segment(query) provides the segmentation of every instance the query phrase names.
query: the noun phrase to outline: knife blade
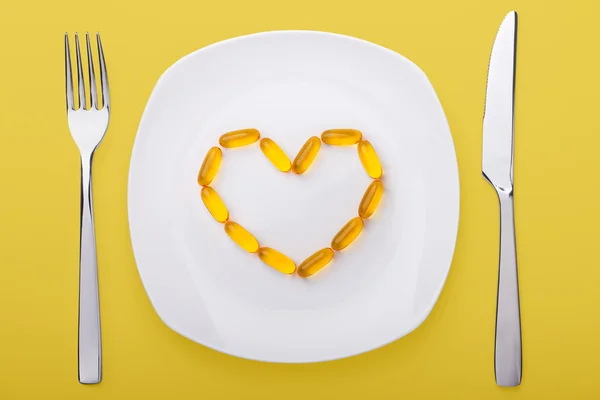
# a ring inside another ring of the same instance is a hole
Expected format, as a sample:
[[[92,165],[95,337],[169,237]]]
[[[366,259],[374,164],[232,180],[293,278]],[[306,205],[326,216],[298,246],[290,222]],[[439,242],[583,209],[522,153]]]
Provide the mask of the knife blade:
[[[513,168],[512,164],[513,150],[514,102],[514,90],[516,57],[517,13],[513,11],[506,15],[499,29],[493,46],[489,65],[483,125],[483,174],[492,184],[501,188],[508,188],[512,187]]]
[[[498,31],[493,45],[489,64],[483,125],[482,171],[484,176],[494,188],[498,196],[500,208],[500,248],[495,340],[494,363],[496,383],[500,386],[516,386],[520,384],[522,376],[522,352],[518,276],[515,239],[514,216],[513,154],[514,150],[514,103],[517,35],[517,12],[511,11],[505,17]]]

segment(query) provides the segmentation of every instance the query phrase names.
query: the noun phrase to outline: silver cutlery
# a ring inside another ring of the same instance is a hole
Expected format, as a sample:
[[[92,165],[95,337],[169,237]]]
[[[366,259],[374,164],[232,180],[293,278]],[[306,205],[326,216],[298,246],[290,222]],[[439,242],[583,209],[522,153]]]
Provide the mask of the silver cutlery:
[[[96,34],[100,72],[102,108],[99,103],[89,34],[86,33],[89,87],[89,110],[84,83],[84,79],[78,33],[75,34],[78,97],[76,103],[74,94],[68,33],[65,34],[66,99],[68,123],[71,134],[79,149],[81,158],[81,190],[80,261],[78,351],[78,369],[79,381],[84,384],[98,384],[102,378],[102,358],[97,264],[92,194],[92,164],[94,152],[102,140],[108,126],[110,113],[110,98],[104,54],[99,33]]]
[[[519,291],[515,237],[514,207],[513,194],[514,104],[517,37],[517,12],[511,11],[504,18],[496,36],[489,65],[483,124],[483,175],[495,189],[500,203],[500,257],[498,279],[498,293],[496,313],[496,335],[494,353],[494,368],[498,386],[518,386],[521,382],[521,320],[519,306]]]
[[[506,15],[499,29],[493,46],[489,65],[483,125],[483,144],[482,167],[483,175],[495,189],[499,199],[500,211],[500,248],[494,359],[496,384],[500,386],[516,386],[520,384],[522,375],[522,352],[518,277],[515,238],[513,189],[514,109],[514,99],[517,31],[517,14],[513,11]]]

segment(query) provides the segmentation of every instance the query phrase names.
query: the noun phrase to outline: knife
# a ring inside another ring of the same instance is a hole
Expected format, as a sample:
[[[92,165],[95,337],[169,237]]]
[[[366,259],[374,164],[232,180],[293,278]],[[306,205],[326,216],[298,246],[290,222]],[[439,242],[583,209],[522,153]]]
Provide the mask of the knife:
[[[500,386],[519,386],[522,375],[522,352],[519,295],[514,222],[513,177],[514,99],[517,33],[517,12],[511,11],[505,17],[496,36],[492,51],[489,65],[483,125],[483,143],[482,166],[483,176],[494,188],[499,198],[500,214],[500,247],[494,361],[496,383]]]

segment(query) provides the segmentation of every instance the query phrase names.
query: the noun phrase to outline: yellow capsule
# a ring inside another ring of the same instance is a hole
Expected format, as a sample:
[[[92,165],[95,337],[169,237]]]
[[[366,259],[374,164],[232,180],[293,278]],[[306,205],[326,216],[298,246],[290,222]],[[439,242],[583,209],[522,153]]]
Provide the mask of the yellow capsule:
[[[326,131],[322,133],[321,138],[323,142],[329,145],[344,146],[353,145],[359,142],[362,138],[362,134],[359,130],[353,129],[332,129]]]
[[[216,175],[220,166],[222,158],[222,150],[218,147],[212,147],[207,153],[205,157],[199,172],[198,177],[198,182],[201,186],[205,186],[210,184]]]
[[[383,193],[383,184],[378,180],[374,180],[369,186],[365,192],[359,206],[358,213],[361,218],[366,219],[372,215],[376,209],[379,203]]]
[[[229,214],[227,208],[218,194],[213,188],[209,186],[204,186],[201,191],[201,197],[206,207],[217,222],[223,223],[227,221],[229,217]]]
[[[370,142],[366,140],[361,140],[358,145],[357,148],[360,160],[367,173],[371,178],[375,179],[379,179],[382,174],[382,167],[378,157],[373,147]]]
[[[256,129],[243,129],[229,132],[222,135],[219,139],[220,145],[226,148],[232,148],[244,146],[251,144],[255,142],[260,138],[260,132]]]
[[[336,251],[340,251],[344,249],[354,241],[362,231],[364,224],[363,220],[359,217],[355,217],[348,222],[344,226],[335,236],[332,240],[331,244],[331,248]]]
[[[266,264],[279,271],[285,274],[293,274],[296,270],[296,266],[293,260],[281,253],[271,248],[267,247],[261,247],[258,251],[258,255],[261,260]]]
[[[260,147],[262,151],[269,161],[278,169],[282,172],[288,172],[291,168],[291,164],[290,160],[283,150],[272,140],[268,138],[265,138],[260,141]]]
[[[293,162],[292,167],[294,173],[298,174],[302,174],[307,170],[314,160],[321,146],[321,142],[319,138],[315,136],[313,136],[305,143],[297,155]]]
[[[324,267],[333,259],[334,255],[334,251],[330,248],[324,248],[315,253],[302,262],[298,268],[298,275],[304,278],[306,278],[314,274],[320,270]]]
[[[259,244],[253,235],[240,225],[232,221],[227,221],[224,226],[225,231],[230,238],[237,244],[242,248],[248,252],[253,253],[257,252],[259,248]]]

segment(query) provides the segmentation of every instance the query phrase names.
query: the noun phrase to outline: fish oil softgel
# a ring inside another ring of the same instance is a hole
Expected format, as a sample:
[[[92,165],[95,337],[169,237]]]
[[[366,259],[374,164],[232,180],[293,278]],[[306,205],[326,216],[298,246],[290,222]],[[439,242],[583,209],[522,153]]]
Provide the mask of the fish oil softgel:
[[[368,219],[372,215],[376,209],[380,201],[383,194],[383,184],[378,179],[370,184],[365,192],[361,201],[359,205],[358,213],[360,217],[364,219]]]
[[[344,249],[348,246],[358,237],[362,230],[364,226],[363,220],[359,217],[355,217],[348,222],[335,236],[332,240],[331,244],[331,248],[336,251],[340,251]]]
[[[365,170],[370,177],[374,179],[379,179],[382,175],[383,172],[382,167],[376,152],[370,142],[366,140],[361,140],[358,144],[357,148],[360,160]]]
[[[294,173],[299,174],[303,174],[310,166],[316,157],[319,151],[321,145],[321,141],[317,136],[313,136],[305,143],[297,155],[293,162],[292,168]]]
[[[201,191],[201,197],[206,207],[215,220],[221,223],[223,223],[227,221],[229,217],[229,213],[224,203],[218,194],[213,188],[209,186],[204,186]]]
[[[218,147],[212,147],[207,153],[205,157],[199,172],[198,177],[198,183],[202,186],[206,186],[210,184],[216,175],[220,166],[222,158],[222,150]]]
[[[302,262],[298,268],[298,275],[301,277],[306,278],[314,274],[320,270],[328,264],[333,259],[334,255],[334,251],[330,248],[324,248],[315,253]]]
[[[230,238],[243,249],[250,253],[256,253],[259,249],[259,243],[253,235],[240,225],[232,221],[227,221],[224,226],[225,231]]]
[[[280,272],[291,275],[296,271],[296,266],[293,260],[278,251],[268,247],[261,247],[258,251],[258,255],[261,260],[266,264]]]
[[[243,129],[229,132],[222,135],[219,139],[219,143],[222,147],[227,148],[233,148],[245,146],[251,144],[255,142],[260,138],[260,134],[258,130],[254,129]]]
[[[323,132],[321,136],[321,139],[325,144],[337,146],[347,146],[357,144],[362,138],[362,134],[359,130],[353,129],[331,129]]]
[[[303,278],[311,277],[329,264],[337,252],[346,250],[360,235],[364,227],[365,221],[373,215],[377,208],[383,195],[384,188],[381,180],[383,168],[378,156],[370,142],[363,139],[362,133],[355,129],[331,129],[323,132],[320,137],[314,136],[309,138],[292,161],[273,139],[267,138],[262,139],[259,146],[265,157],[280,171],[286,173],[291,170],[298,175],[305,173],[314,161],[321,148],[321,143],[333,146],[349,146],[356,145],[359,158],[368,176],[374,180],[366,190],[359,204],[358,215],[349,220],[334,236],[329,246],[321,249],[303,261],[297,268],[293,259],[270,247],[261,247],[257,239],[247,230],[237,222],[229,221],[229,211],[215,189],[210,186],[218,173],[224,152],[218,147],[212,147],[206,154],[198,175],[198,182],[201,187],[201,197],[206,207],[215,220],[224,224],[224,230],[231,240],[248,253],[256,253],[263,263],[284,274],[291,275],[296,273]],[[252,128],[229,132],[220,136],[219,143],[224,149],[246,146],[260,140],[260,131]]]
[[[267,138],[263,138],[260,142],[260,147],[262,152],[273,165],[282,172],[289,172],[292,166],[290,160],[283,150],[271,139]]]

